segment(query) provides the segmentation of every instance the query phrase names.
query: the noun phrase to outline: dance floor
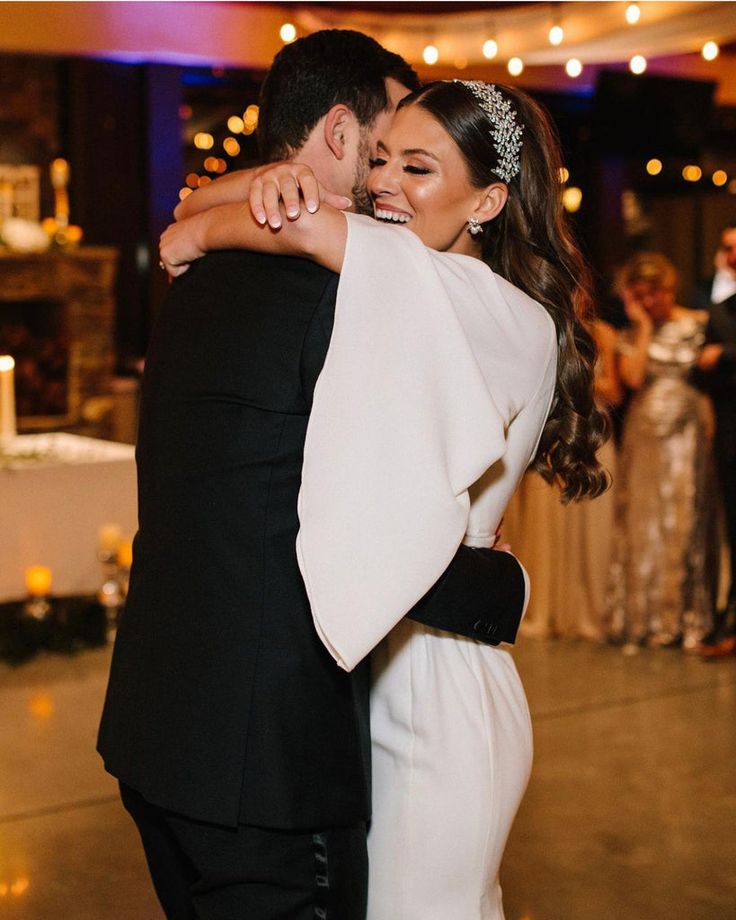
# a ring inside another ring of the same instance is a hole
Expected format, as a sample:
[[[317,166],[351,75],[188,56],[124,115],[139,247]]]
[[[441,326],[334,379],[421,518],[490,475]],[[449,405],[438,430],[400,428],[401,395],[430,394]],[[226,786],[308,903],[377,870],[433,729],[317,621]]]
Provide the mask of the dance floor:
[[[736,915],[736,799],[733,768],[736,761],[736,658],[708,664],[673,651],[644,651],[629,659],[613,648],[583,643],[523,639],[515,654],[527,689],[534,718],[536,752],[533,778],[507,850],[502,876],[508,920],[719,920]],[[8,920],[161,920],[132,825],[117,801],[114,782],[103,772],[93,749],[110,652],[102,648],[70,658],[47,655],[15,668],[0,664],[0,916]]]

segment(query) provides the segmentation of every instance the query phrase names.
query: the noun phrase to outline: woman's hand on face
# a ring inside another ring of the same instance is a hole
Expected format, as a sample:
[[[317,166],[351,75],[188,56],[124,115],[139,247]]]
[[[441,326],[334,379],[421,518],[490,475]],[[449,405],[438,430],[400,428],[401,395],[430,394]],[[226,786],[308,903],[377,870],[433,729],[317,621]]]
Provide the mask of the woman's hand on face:
[[[162,264],[171,277],[176,277],[186,272],[191,263],[205,254],[195,242],[192,224],[197,219],[193,217],[183,219],[168,226],[160,238],[160,258]]]
[[[625,311],[627,316],[634,326],[644,331],[646,330],[651,331],[653,328],[653,322],[651,317],[647,311],[631,291],[624,291],[622,297]]]
[[[350,207],[352,203],[351,199],[331,192],[319,183],[310,167],[303,164],[287,161],[271,164],[258,171],[250,184],[249,203],[254,219],[261,225],[267,224],[274,229],[280,228],[282,223],[282,205],[289,220],[296,220],[300,217],[302,201],[308,213],[314,213],[319,209],[320,203],[324,202],[340,210],[344,210]]]

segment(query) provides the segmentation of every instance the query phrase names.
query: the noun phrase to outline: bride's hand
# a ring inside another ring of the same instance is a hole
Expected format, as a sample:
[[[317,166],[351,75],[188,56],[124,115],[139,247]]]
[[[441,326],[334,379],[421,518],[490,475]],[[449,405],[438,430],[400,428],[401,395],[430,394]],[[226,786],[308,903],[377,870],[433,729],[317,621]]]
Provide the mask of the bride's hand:
[[[197,217],[186,218],[169,225],[160,237],[160,257],[162,265],[173,278],[185,273],[191,263],[205,254],[196,242],[195,229]]]
[[[273,229],[278,229],[282,223],[281,205],[290,221],[300,218],[302,200],[307,211],[312,214],[319,209],[320,203],[324,202],[340,210],[345,210],[352,205],[351,199],[331,192],[319,183],[310,167],[296,162],[284,161],[261,168],[252,179],[249,194],[249,204],[254,218],[261,225],[269,224]]]

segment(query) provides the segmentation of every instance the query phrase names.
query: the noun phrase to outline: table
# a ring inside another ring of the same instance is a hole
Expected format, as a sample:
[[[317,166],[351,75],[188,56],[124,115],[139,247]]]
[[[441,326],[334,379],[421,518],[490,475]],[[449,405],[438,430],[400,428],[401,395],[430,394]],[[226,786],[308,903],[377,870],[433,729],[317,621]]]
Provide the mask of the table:
[[[97,556],[99,528],[107,524],[118,524],[124,536],[132,537],[137,528],[136,472],[133,446],[62,433],[19,435],[0,454],[0,602],[25,596],[24,573],[28,566],[38,564],[50,567],[53,574],[52,593],[56,595],[76,595],[95,594],[100,585],[102,572]]]

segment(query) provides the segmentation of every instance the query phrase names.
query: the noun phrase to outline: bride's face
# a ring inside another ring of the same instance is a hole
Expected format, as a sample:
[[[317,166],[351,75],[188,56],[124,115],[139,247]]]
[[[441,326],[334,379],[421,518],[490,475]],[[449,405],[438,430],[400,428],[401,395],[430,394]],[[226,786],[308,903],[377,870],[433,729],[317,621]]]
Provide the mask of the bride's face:
[[[487,196],[487,190],[473,187],[469,180],[466,163],[454,140],[431,114],[416,104],[398,110],[389,129],[378,142],[368,182],[376,219],[406,227],[416,233],[428,247],[443,251],[477,254],[478,245],[468,232],[468,218],[474,215]]]

